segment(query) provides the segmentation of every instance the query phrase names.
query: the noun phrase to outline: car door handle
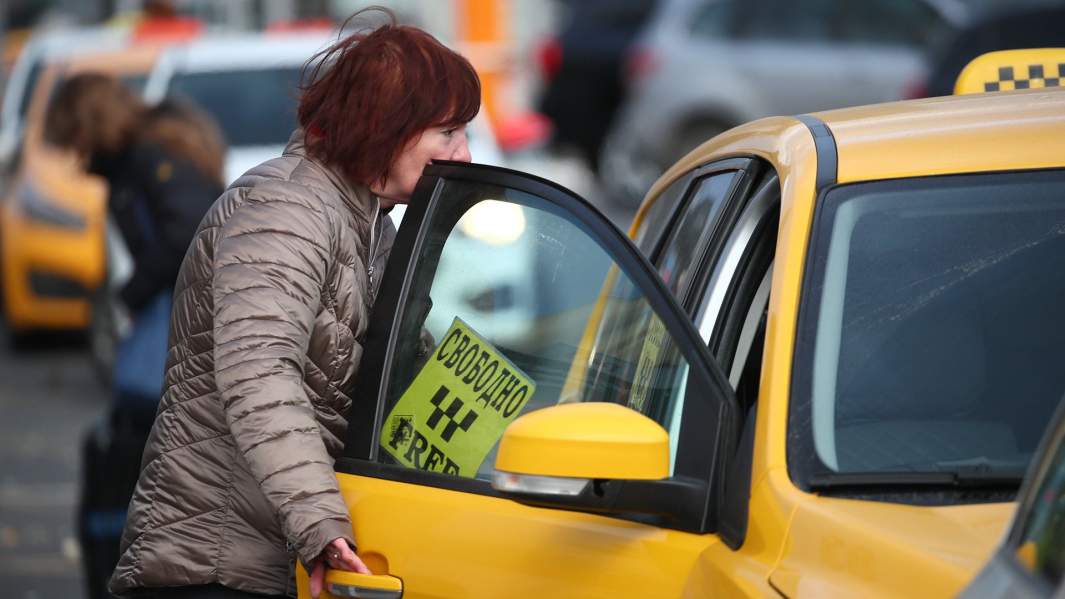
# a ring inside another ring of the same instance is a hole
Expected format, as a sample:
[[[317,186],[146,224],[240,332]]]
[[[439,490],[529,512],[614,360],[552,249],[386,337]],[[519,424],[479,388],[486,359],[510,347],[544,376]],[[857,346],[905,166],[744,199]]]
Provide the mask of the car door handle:
[[[335,597],[367,599],[400,599],[403,594],[403,587],[401,578],[389,575],[367,575],[349,571],[330,569],[326,571],[325,584],[326,590]]]

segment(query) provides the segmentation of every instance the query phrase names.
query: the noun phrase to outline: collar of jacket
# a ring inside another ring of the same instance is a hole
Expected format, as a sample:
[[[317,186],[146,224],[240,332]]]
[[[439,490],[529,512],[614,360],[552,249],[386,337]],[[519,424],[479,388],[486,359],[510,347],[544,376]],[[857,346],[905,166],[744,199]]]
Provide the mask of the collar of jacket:
[[[314,158],[307,155],[304,142],[305,134],[303,128],[297,128],[291,136],[283,154],[299,157],[322,172],[327,180],[336,187],[341,197],[358,221],[369,223],[372,228],[375,224],[375,217],[379,217],[379,199],[365,185],[353,184],[345,177],[333,168]]]

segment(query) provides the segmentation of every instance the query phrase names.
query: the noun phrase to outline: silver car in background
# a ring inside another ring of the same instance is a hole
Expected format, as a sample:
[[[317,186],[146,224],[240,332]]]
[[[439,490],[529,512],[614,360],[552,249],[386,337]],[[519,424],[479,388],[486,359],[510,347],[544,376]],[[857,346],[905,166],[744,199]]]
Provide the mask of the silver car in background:
[[[896,100],[906,96],[907,87],[921,81],[926,67],[926,52],[964,20],[966,7],[952,0],[680,0],[664,0],[628,55],[627,72],[632,89],[605,142],[600,165],[608,199],[635,207],[659,173],[696,145],[731,127],[758,118]]]

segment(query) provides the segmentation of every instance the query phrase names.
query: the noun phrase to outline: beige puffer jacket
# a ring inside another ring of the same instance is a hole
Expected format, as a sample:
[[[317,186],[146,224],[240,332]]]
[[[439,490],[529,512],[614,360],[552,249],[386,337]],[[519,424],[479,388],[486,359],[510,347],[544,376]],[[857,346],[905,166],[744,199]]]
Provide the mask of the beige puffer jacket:
[[[239,178],[215,203],[202,222],[184,260],[175,289],[164,392],[146,449],[122,540],[121,557],[111,581],[112,592],[123,593],[139,588],[219,583],[236,589],[267,594],[294,594],[294,557],[308,564],[333,538],[342,537],[354,542],[346,507],[339,493],[332,463],[342,452],[351,398],[347,393],[360,361],[369,311],[396,230],[368,189],[347,184],[337,173],[305,155],[300,132],[296,133],[282,157],[266,162]]]

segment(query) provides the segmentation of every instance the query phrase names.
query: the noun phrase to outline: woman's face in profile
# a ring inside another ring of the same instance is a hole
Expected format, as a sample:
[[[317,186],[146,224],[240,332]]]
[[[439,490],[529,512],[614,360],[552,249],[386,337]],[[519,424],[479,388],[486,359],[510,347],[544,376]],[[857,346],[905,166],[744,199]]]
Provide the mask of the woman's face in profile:
[[[382,207],[408,202],[425,166],[433,160],[444,160],[468,162],[472,159],[467,145],[466,124],[452,126],[432,127],[424,131],[409,144],[399,155],[391,167],[388,178],[380,188],[371,188],[382,200]]]

